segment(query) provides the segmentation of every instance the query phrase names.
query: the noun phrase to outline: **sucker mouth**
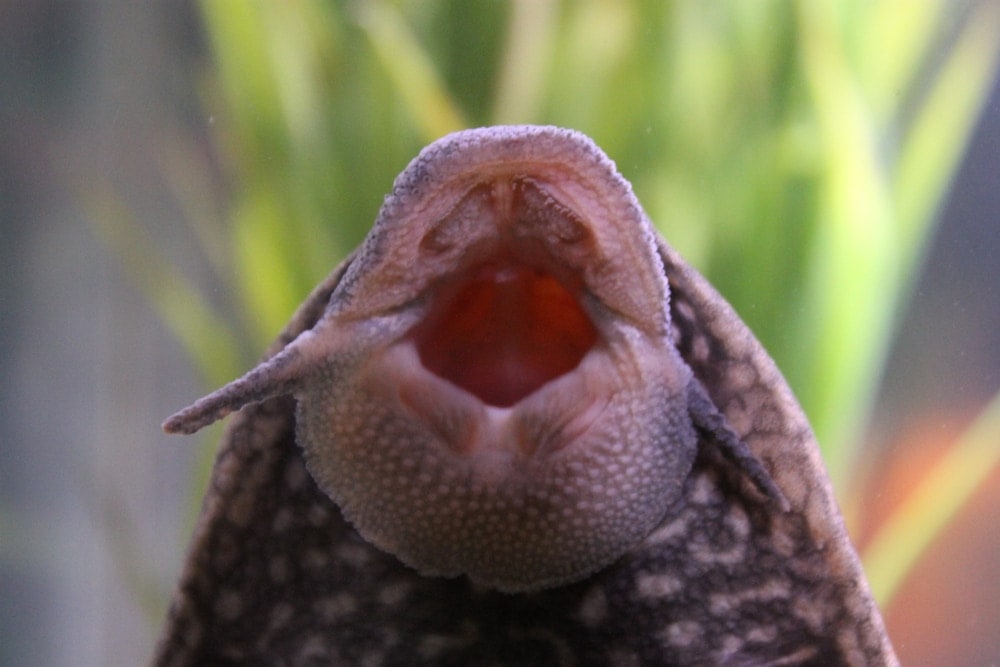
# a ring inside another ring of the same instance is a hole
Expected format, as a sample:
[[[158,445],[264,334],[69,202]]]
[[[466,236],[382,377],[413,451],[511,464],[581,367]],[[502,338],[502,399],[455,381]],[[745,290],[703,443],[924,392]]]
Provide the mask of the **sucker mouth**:
[[[440,289],[423,320],[410,332],[421,362],[425,369],[470,393],[487,405],[498,407],[513,406],[546,384],[574,370],[598,341],[598,331],[578,300],[579,290],[569,287],[545,269],[511,260],[495,259],[470,268],[449,286]]]

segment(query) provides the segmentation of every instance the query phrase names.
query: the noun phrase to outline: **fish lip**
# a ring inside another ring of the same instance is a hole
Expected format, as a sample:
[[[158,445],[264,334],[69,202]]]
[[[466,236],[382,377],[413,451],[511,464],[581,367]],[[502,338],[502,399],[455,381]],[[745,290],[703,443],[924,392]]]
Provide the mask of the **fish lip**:
[[[513,471],[548,459],[584,440],[610,404],[612,396],[592,389],[590,379],[598,371],[590,368],[598,359],[589,358],[603,353],[599,350],[591,350],[578,367],[546,383],[509,406],[495,406],[487,404],[474,394],[425,368],[421,363],[413,340],[403,339],[386,349],[367,372],[371,382],[383,384],[373,389],[377,395],[390,395],[410,420],[419,423],[431,436],[426,443],[458,457]]]

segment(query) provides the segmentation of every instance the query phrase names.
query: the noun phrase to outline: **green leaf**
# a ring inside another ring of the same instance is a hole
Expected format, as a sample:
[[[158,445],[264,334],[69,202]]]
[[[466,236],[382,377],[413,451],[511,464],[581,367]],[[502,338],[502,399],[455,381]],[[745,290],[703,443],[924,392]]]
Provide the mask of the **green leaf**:
[[[992,474],[1000,462],[1000,393],[998,393],[975,421],[958,439],[945,455],[883,523],[864,551],[863,561],[875,599],[882,605],[888,604],[920,557],[949,524],[984,481]]]

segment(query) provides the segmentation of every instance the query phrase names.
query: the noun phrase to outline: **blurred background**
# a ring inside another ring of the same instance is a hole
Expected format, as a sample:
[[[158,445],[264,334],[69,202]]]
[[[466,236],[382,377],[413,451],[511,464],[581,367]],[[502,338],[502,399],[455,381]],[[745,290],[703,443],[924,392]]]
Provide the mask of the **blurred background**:
[[[904,665],[1000,664],[1000,325],[1000,6],[995,2],[944,0],[550,2],[546,1],[244,2],[0,0],[0,603],[0,664],[131,665],[148,661],[187,545],[220,429],[184,440],[159,433],[163,417],[249,368],[310,288],[364,236],[395,176],[424,144],[461,127],[517,122],[550,123],[581,129],[614,158],[663,234],[728,297],[777,360],[814,424],[847,519]]]

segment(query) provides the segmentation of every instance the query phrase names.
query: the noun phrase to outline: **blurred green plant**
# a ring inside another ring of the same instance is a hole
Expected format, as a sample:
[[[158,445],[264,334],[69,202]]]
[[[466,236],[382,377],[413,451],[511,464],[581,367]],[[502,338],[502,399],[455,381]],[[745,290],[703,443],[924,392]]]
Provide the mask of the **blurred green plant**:
[[[942,200],[996,69],[1000,31],[996,5],[935,0],[771,1],[498,2],[434,1],[293,3],[204,0],[201,5],[213,66],[204,73],[205,104],[228,182],[226,216],[194,215],[192,230],[223,286],[241,299],[230,317],[215,315],[210,294],[187,285],[180,268],[154,263],[158,279],[146,282],[151,296],[211,385],[230,380],[253,360],[216,352],[220,339],[233,349],[262,351],[309,289],[366,233],[393,178],[424,144],[461,127],[506,123],[550,123],[582,130],[614,158],[663,234],[722,291],[774,356],[812,420],[838,492],[846,496],[890,341]],[[893,521],[892,541],[879,540],[872,585],[884,602],[933,532]],[[192,155],[172,168],[180,197],[211,198],[186,178]],[[946,483],[966,498],[977,482],[954,468]],[[995,463],[999,445],[969,449],[981,466]],[[184,284],[183,297],[163,286]]]

